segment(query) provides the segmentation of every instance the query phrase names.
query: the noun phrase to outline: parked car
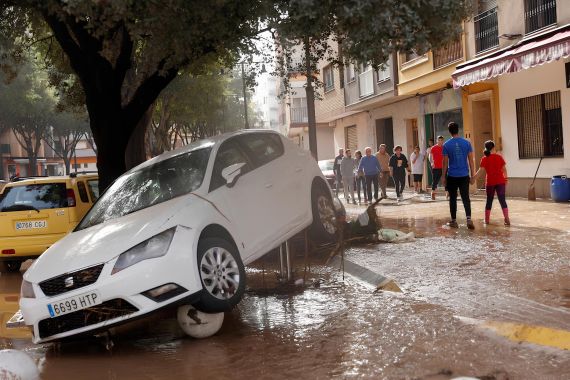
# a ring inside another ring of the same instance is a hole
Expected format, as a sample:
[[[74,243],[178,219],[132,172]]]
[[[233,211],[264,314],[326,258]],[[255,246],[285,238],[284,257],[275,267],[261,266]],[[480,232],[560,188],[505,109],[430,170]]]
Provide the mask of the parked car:
[[[80,174],[78,175],[41,177],[21,179],[6,184],[0,193],[0,263],[4,271],[19,271],[22,262],[28,259],[37,257],[58,240],[71,231],[92,206],[98,195],[98,174]]]
[[[319,160],[318,163],[319,167],[321,170],[328,183],[331,188],[336,188],[336,184],[335,175],[333,170],[334,164],[334,159],[330,159],[328,160]]]
[[[302,150],[282,135],[266,130],[244,130],[199,141],[149,160],[121,176],[102,195],[73,232],[49,248],[24,274],[20,303],[24,323],[33,328],[34,343],[52,341],[79,334],[93,333],[147,314],[170,305],[190,304],[200,311],[211,313],[227,311],[241,300],[245,287],[245,265],[259,258],[299,232],[309,227],[313,237],[320,239],[333,239],[337,230],[331,191],[317,164],[307,151]]]

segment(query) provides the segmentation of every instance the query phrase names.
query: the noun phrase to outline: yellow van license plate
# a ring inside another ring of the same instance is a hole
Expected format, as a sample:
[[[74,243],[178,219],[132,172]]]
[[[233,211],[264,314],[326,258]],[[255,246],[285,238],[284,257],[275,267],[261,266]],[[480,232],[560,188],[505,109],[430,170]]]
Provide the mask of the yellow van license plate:
[[[47,228],[47,221],[43,220],[38,220],[40,221],[34,221],[16,222],[15,225],[15,229],[18,230],[39,229]]]

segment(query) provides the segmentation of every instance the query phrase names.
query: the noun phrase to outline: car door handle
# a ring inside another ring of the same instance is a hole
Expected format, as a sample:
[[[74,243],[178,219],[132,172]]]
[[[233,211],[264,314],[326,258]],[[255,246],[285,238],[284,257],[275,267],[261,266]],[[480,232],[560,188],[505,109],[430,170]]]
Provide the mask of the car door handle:
[[[297,173],[302,171],[304,169],[301,167],[297,167],[296,169],[295,167],[295,172],[297,172]]]
[[[266,185],[265,183],[265,188],[270,188],[274,185],[271,183],[267,183]]]

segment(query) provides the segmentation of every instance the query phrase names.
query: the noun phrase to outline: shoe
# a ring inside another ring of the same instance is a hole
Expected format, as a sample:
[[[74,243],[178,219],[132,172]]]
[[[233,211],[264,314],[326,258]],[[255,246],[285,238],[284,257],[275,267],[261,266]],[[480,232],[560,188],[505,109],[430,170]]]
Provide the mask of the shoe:
[[[473,221],[470,219],[467,220],[467,225],[468,229],[472,230],[476,229],[475,228]]]
[[[354,200],[353,199],[353,204],[356,205],[358,203]]]
[[[435,192],[432,192],[431,194],[431,198],[432,200],[436,200],[436,196]]]
[[[509,226],[511,225],[510,222],[509,218],[505,218],[504,223],[505,226]]]
[[[458,228],[459,226],[456,220],[452,220],[450,221],[446,224],[446,225],[451,228]]]

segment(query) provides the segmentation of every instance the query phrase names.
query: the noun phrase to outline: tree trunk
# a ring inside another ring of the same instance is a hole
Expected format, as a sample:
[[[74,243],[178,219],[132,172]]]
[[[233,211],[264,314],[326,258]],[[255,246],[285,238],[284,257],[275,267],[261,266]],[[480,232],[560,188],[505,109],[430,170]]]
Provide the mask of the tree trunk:
[[[309,37],[305,37],[304,42],[306,73],[306,95],[308,118],[309,147],[310,151],[315,160],[318,160],[316,126],[315,103],[315,98],[311,65],[311,57]]]
[[[129,140],[125,154],[125,161],[126,169],[128,170],[147,160],[145,139],[147,130],[149,127],[152,120],[152,115],[154,107],[152,104],[139,121]]]

